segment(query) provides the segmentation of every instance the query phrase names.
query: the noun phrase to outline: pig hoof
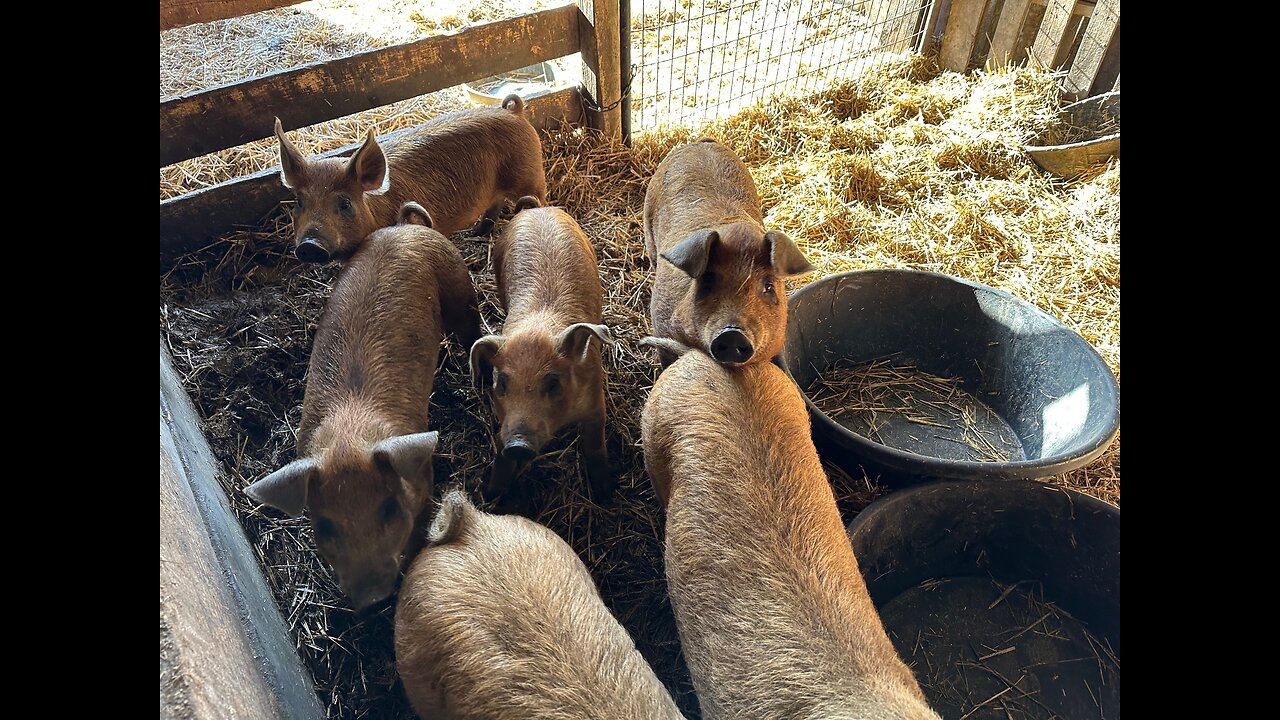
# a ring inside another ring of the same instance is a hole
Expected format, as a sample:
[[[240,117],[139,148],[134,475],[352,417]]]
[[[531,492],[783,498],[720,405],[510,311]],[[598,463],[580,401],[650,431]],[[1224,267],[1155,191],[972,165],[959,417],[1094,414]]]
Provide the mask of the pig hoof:
[[[470,236],[475,237],[488,236],[493,229],[495,222],[489,218],[482,218],[468,233]]]

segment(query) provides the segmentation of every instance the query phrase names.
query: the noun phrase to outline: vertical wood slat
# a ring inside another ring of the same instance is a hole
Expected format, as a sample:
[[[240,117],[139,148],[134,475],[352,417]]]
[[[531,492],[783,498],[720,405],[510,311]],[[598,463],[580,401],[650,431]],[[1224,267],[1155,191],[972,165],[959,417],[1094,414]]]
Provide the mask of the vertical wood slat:
[[[1085,30],[1081,44],[1063,86],[1066,96],[1072,100],[1078,100],[1088,96],[1100,69],[1104,58],[1115,37],[1120,17],[1120,0],[1098,0],[1089,24]]]
[[[944,68],[962,73],[968,69],[977,37],[977,33],[985,11],[987,0],[953,0],[943,38],[940,56],[940,61]]]
[[[1045,69],[1055,70],[1065,63],[1067,54],[1070,50],[1071,43],[1065,41],[1076,0],[1050,0],[1031,51],[1031,60]]]
[[[992,38],[989,61],[998,65],[1020,62],[1025,48],[1016,48],[1017,41],[1027,17],[1030,0],[1006,0]]]
[[[935,25],[937,24],[939,14],[944,0],[931,0],[925,20],[922,32],[915,50],[919,53],[923,54],[930,50]]]
[[[599,129],[610,137],[622,138],[619,0],[577,0],[580,12],[578,32],[582,64],[582,73],[586,99],[602,110],[597,113]]]

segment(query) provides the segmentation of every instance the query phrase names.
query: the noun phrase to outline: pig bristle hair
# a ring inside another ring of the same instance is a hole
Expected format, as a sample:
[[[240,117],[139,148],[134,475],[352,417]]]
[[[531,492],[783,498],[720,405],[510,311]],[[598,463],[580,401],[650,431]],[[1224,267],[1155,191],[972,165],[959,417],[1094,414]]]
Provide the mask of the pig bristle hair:
[[[455,541],[463,531],[467,513],[473,509],[465,493],[458,487],[447,492],[440,501],[440,506],[430,526],[428,533],[428,545],[435,546],[445,544]]]

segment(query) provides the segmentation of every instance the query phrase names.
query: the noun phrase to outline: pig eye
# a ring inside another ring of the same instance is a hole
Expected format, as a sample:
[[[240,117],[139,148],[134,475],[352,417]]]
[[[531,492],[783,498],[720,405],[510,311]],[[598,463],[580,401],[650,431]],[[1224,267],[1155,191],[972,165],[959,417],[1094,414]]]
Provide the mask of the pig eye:
[[[326,518],[318,517],[314,519],[314,529],[317,541],[322,542],[328,542],[336,539],[338,532],[336,526]]]
[[[766,294],[774,293],[774,280],[771,278],[764,280],[763,292]]]
[[[507,391],[507,378],[504,373],[495,370],[494,375],[494,392],[499,396],[504,395]]]
[[[345,214],[351,214],[353,209],[352,201],[347,196],[340,196],[338,200],[338,209]]]
[[[300,197],[296,197],[294,209],[297,211],[303,210],[304,204],[304,200]]]
[[[562,381],[559,373],[548,373],[544,379],[544,386],[546,394],[550,396],[558,395],[562,389]]]
[[[400,505],[395,497],[389,497],[381,506],[379,510],[379,519],[384,525],[389,524],[396,519],[400,511]]]

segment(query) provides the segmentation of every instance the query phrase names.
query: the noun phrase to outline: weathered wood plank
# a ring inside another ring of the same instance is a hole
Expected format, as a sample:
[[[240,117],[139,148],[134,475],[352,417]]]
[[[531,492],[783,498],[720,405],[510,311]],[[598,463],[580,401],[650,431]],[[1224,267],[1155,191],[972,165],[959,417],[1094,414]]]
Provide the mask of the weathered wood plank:
[[[934,44],[935,30],[937,28],[939,16],[944,0],[932,0],[928,6],[928,11],[924,21],[921,36],[915,50],[919,53],[925,53],[939,46]]]
[[[291,197],[290,191],[281,184],[278,166],[160,202],[160,253],[162,266],[173,256],[196,249],[206,242],[237,227],[255,226],[276,209],[280,202]],[[564,123],[579,125],[584,123],[582,104],[577,88],[567,88],[526,98],[526,113],[531,123],[540,130],[553,129]],[[358,142],[323,154],[327,156],[348,156],[359,146]],[[392,140],[415,129],[408,128],[380,137],[381,142]]]
[[[1031,59],[1040,66],[1052,70],[1060,68],[1065,62],[1072,45],[1066,41],[1067,32],[1071,24],[1071,20],[1076,0],[1052,0],[1048,4],[1035,41],[1031,49]]]
[[[977,33],[985,11],[987,0],[953,0],[947,24],[943,34],[940,62],[944,68],[962,73],[968,69],[977,37]]]
[[[1015,47],[1027,18],[1030,0],[1006,0],[993,34],[990,51],[988,57],[989,61],[997,65],[1020,62],[1026,49]]]
[[[470,28],[453,35],[444,35],[291,69],[162,101],[160,105],[160,167],[269,136],[273,128],[273,117],[279,116],[288,130],[302,127],[413,97],[500,72],[578,52],[578,8],[568,5]]]
[[[586,100],[601,110],[590,113],[591,125],[614,137],[622,138],[619,0],[577,0],[580,15],[577,29],[582,62],[582,74]]]
[[[1092,17],[1095,0],[1079,0],[1071,11],[1074,16],[1088,18]],[[1031,0],[1033,5],[1037,5],[1044,8],[1051,0]]]
[[[306,0],[160,0],[160,31],[176,27],[236,17],[297,4]]]
[[[160,694],[161,718],[196,720],[231,718],[273,720],[283,717],[316,720],[325,717],[307,672],[303,669],[279,611],[261,573],[255,556],[218,483],[216,462],[199,426],[196,412],[182,388],[162,340],[160,344],[160,476],[159,480],[160,554]]]
[[[1089,96],[1107,53],[1118,33],[1120,14],[1120,0],[1100,0],[1095,7],[1093,15],[1086,29],[1079,49],[1063,84],[1064,93],[1070,100],[1078,100]]]

